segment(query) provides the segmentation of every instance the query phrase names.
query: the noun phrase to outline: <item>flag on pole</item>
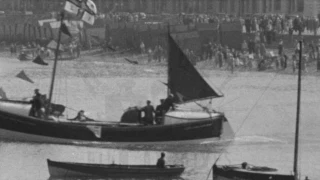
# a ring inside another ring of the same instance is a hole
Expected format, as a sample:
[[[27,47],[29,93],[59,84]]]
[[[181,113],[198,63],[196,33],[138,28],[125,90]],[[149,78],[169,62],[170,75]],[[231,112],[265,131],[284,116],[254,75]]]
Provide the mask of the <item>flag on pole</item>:
[[[49,64],[45,62],[44,62],[42,58],[38,55],[33,61],[35,63],[40,65],[44,65],[46,66]]]
[[[97,13],[97,8],[95,4],[92,0],[67,0],[64,7],[64,10],[70,13],[81,17],[81,19],[89,24],[93,25],[94,24],[95,16]]]
[[[97,14],[97,9],[95,3],[91,0],[87,0],[86,3],[88,9],[90,9],[85,11],[88,11],[90,14],[95,15]]]
[[[81,5],[79,1],[75,0],[67,0],[64,7],[64,10],[72,14],[76,14],[75,15],[79,13],[80,5]]]
[[[23,70],[21,71],[15,76],[23,80],[27,81],[31,83],[33,83],[35,82],[31,80],[26,74]]]
[[[93,25],[95,20],[95,16],[91,14],[89,14],[86,10],[83,14],[82,19],[83,21],[91,25]]]
[[[125,60],[132,64],[138,65],[137,64],[139,63],[137,61],[131,60],[127,58],[124,58]]]
[[[54,49],[54,51],[57,47],[57,42],[53,40],[51,40],[49,44],[48,43],[47,48]],[[62,51],[64,50],[64,48],[62,44],[60,44],[59,50]]]
[[[61,32],[62,32],[70,37],[72,37],[72,36],[68,28],[65,23],[62,23],[60,28]]]
[[[7,100],[8,99],[6,95],[6,93],[2,88],[1,86],[0,88],[0,99]]]

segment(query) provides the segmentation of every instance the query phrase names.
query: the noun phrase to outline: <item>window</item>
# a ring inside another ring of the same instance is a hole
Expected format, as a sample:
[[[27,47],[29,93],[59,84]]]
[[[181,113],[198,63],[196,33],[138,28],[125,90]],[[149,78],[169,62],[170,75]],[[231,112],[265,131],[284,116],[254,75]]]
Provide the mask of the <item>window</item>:
[[[262,3],[263,8],[262,6],[262,12],[265,13],[267,12],[267,0],[263,0],[263,5]]]
[[[269,12],[272,12],[272,1],[274,0],[269,0]]]
[[[211,12],[213,9],[213,0],[208,0],[207,2],[207,6],[206,9],[207,7],[207,11]]]
[[[252,13],[254,13],[258,12],[257,9],[257,2],[258,1],[254,0],[252,2]]]
[[[195,0],[194,2],[195,12],[198,12],[199,14],[200,10],[200,0]]]
[[[276,11],[280,11],[281,9],[281,0],[275,0],[274,5],[274,10]]]
[[[223,0],[219,0],[219,12],[222,13],[224,12],[224,4]]]
[[[303,12],[304,8],[304,1],[302,0],[298,0],[298,1],[297,5],[298,3],[297,10],[299,12]]]
[[[142,3],[141,6],[143,12],[147,11],[148,3],[147,5],[147,0],[142,0],[141,3]]]
[[[235,0],[231,0],[230,5],[230,9],[231,13],[235,13]]]
[[[162,0],[161,3],[161,11],[163,12],[167,12],[166,4],[167,5],[166,3],[168,2],[166,0]]]

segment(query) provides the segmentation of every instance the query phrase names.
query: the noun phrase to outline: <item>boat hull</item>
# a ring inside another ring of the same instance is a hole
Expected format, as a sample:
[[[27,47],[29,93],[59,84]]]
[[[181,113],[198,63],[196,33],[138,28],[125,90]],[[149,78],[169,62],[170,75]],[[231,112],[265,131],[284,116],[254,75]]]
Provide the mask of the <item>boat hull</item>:
[[[60,162],[47,160],[49,172],[50,176],[56,178],[61,177],[65,178],[66,177],[120,177],[124,178],[143,177],[177,177],[181,175],[185,169],[183,165],[174,165],[166,166],[166,168],[158,168],[154,165],[124,165],[108,164],[110,165],[102,164],[90,164],[82,163]]]
[[[16,113],[12,113],[12,110],[6,111],[0,109],[0,136],[1,140],[37,142],[48,143],[86,143],[113,143],[117,142],[124,143],[160,143],[182,141],[197,141],[201,139],[215,138],[219,138],[221,137],[224,124],[228,123],[223,114],[213,117],[212,119],[183,121],[183,123],[145,126],[141,125],[131,125],[118,123],[96,122],[79,122],[55,121],[43,120],[23,115],[26,112]],[[24,111],[29,108],[24,108],[23,111]]]
[[[214,165],[213,168],[213,180],[271,180],[294,180],[294,175],[278,174],[274,172],[252,171],[244,170],[238,167],[237,168],[230,166],[220,166]]]

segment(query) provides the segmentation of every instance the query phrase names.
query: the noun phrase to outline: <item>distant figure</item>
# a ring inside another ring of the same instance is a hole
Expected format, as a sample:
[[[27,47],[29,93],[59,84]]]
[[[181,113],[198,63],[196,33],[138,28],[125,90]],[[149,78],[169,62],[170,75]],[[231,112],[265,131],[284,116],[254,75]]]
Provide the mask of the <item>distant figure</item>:
[[[41,101],[42,96],[39,92],[39,89],[35,89],[34,91],[35,95],[34,95],[32,100],[30,101],[31,105],[32,105],[30,110],[29,112],[29,116],[35,117],[39,117],[40,118],[42,114],[41,107],[42,109],[42,99]]]
[[[242,168],[243,169],[247,169],[248,167],[248,163],[246,162],[244,162],[241,164]]]
[[[148,99],[147,104],[146,106],[142,108],[142,112],[143,111],[145,115],[144,117],[144,121],[145,125],[153,125],[154,117],[154,115],[153,115],[155,112],[154,108],[151,104],[151,101],[149,100]]]
[[[77,44],[76,46],[77,58],[79,58],[81,53],[81,49],[80,44]]]
[[[12,56],[14,53],[14,44],[12,43],[10,47],[10,55]]]
[[[140,48],[141,54],[145,54],[145,45],[142,40],[140,43]]]
[[[156,108],[155,118],[156,124],[162,124],[163,116],[164,118],[165,112],[163,107],[164,101],[164,99],[161,99],[160,102],[160,106],[159,104]]]
[[[156,166],[159,168],[165,168],[165,158],[164,160],[165,156],[165,152],[164,154],[162,151],[161,156],[158,160]]]

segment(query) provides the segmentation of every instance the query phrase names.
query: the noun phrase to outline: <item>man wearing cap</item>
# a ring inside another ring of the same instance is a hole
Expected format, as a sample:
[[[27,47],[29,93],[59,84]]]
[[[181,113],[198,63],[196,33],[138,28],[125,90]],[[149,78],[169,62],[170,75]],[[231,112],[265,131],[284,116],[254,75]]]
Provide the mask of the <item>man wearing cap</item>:
[[[42,107],[41,94],[39,93],[39,89],[35,89],[34,91],[35,95],[34,95],[32,100],[30,102],[32,106],[31,107],[29,114],[29,116],[36,117],[41,117],[42,113],[41,109]]]
[[[160,106],[159,104],[156,108],[155,119],[156,117],[155,121],[156,119],[156,124],[161,124],[162,122],[163,117],[165,113],[163,105],[164,103],[164,99],[161,99],[160,102]]]
[[[151,101],[149,100],[148,99],[147,104],[146,106],[142,108],[142,112],[143,110],[145,117],[144,115],[144,120],[146,125],[153,125],[154,118],[154,114],[155,112],[154,108],[151,104]]]
[[[165,158],[164,160],[165,156],[165,152],[164,154],[162,151],[161,156],[158,160],[156,166],[159,168],[165,168]]]
[[[70,120],[78,121],[83,122],[88,120],[92,120],[88,118],[84,115],[84,110],[80,110],[75,118],[71,119],[67,119]]]

